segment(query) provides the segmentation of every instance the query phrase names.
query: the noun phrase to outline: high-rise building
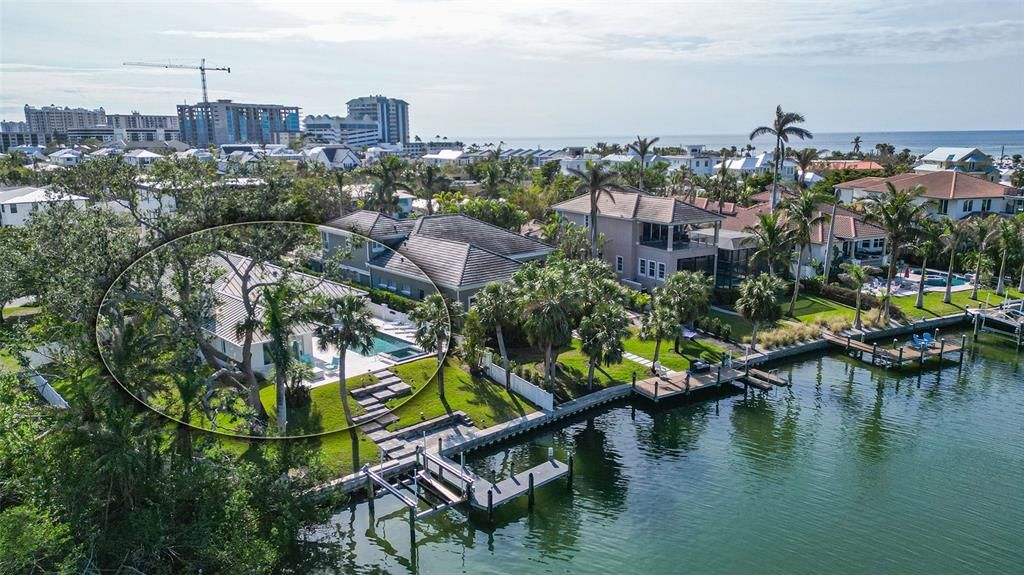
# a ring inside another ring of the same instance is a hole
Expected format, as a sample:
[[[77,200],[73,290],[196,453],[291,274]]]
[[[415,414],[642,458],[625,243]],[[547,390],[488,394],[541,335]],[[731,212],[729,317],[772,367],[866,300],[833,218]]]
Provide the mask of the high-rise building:
[[[345,144],[355,148],[374,145],[381,141],[379,137],[379,124],[376,120],[324,115],[309,115],[304,120],[304,131],[319,142],[330,144]]]
[[[378,133],[380,141],[395,144],[405,144],[409,139],[408,103],[404,100],[389,98],[378,95],[356,98],[347,102],[348,112],[348,117],[355,119],[370,119],[378,122]]]
[[[25,105],[24,110],[29,132],[44,134],[49,137],[63,137],[69,129],[78,128],[88,128],[106,124],[106,113],[102,107],[92,110],[81,108],[59,107],[51,105],[40,108]]]
[[[290,141],[291,137],[300,132],[299,107],[270,104],[252,104],[236,103],[229,100],[218,100],[214,102],[177,106],[179,129],[182,140],[196,147],[205,147],[212,145],[247,143],[258,144],[273,144]]]
[[[0,133],[29,133],[28,125],[26,122],[14,121],[0,121]]]
[[[173,115],[151,115],[141,114],[135,110],[130,114],[107,114],[106,119],[106,125],[112,128],[119,129],[139,129],[143,128],[154,129],[166,129],[177,130],[179,126],[179,120],[177,116]]]

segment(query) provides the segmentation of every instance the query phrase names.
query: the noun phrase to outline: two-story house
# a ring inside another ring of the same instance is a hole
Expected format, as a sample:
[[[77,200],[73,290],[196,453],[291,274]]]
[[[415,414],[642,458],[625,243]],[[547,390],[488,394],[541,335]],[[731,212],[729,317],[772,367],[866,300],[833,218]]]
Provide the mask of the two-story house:
[[[930,173],[938,171],[953,171],[981,178],[993,182],[999,182],[1000,174],[998,168],[994,166],[992,158],[976,148],[958,147],[939,147],[924,156],[912,167],[916,173]]]
[[[461,214],[443,214],[398,220],[376,212],[360,210],[328,222],[321,230],[328,255],[341,247],[350,251],[342,267],[348,278],[374,288],[390,291],[415,300],[420,300],[437,290],[468,308],[475,293],[491,282],[508,280],[525,262],[545,259],[554,248],[542,242]]]
[[[1024,198],[1013,188],[956,171],[943,170],[927,173],[913,173],[899,174],[887,178],[875,177],[861,178],[836,185],[834,189],[838,198],[845,204],[852,204],[869,197],[879,197],[888,192],[886,183],[890,183],[898,190],[922,186],[926,190],[918,201],[926,204],[927,212],[934,217],[945,215],[957,220],[980,214],[996,213],[1006,215],[1012,215],[1024,209]]]
[[[678,198],[654,196],[640,191],[625,190],[604,193],[599,196],[597,214],[597,231],[605,237],[601,257],[610,265],[624,284],[639,288],[653,288],[661,285],[670,274],[681,270],[702,271],[714,277],[716,273],[718,232],[724,216],[697,207]],[[553,206],[554,210],[569,221],[586,228],[590,227],[590,200],[588,195],[582,195]]]

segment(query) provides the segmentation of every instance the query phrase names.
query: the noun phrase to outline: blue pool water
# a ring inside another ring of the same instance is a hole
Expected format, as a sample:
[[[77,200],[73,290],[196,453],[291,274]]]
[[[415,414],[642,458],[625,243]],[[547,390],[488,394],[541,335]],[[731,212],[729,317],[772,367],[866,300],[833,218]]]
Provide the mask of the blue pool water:
[[[408,357],[417,353],[412,344],[403,340],[397,338],[380,332],[377,332],[373,338],[373,345],[368,356],[371,356],[382,353],[387,353],[397,358]]]
[[[943,272],[932,272],[927,275],[925,279],[925,285],[932,286],[944,286],[946,283],[948,274]],[[954,274],[952,284],[954,286],[966,285],[967,281],[964,277],[955,275]]]

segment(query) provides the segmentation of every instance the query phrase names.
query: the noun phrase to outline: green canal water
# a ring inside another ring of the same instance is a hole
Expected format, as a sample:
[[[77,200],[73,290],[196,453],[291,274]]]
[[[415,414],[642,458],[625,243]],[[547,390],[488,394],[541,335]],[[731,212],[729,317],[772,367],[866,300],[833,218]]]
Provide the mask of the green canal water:
[[[838,354],[801,358],[779,368],[780,375],[792,378],[793,387],[745,397],[742,393],[709,397],[706,401],[670,405],[620,404],[475,456],[469,464],[479,473],[501,473],[542,462],[551,446],[561,460],[575,454],[575,474],[571,492],[564,479],[539,489],[535,508],[531,514],[524,499],[497,510],[492,523],[482,514],[451,510],[419,522],[413,547],[407,515],[391,497],[378,500],[372,520],[365,502],[338,510],[330,523],[309,534],[309,552],[333,566],[325,572],[362,573],[1024,573],[1024,359],[1007,346],[983,343],[962,365],[902,374],[871,367]]]

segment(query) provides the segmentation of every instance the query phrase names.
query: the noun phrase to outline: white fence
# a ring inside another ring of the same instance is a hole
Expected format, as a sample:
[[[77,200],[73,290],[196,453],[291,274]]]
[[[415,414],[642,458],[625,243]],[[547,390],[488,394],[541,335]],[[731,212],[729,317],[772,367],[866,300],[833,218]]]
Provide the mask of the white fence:
[[[374,316],[385,321],[396,322],[406,325],[413,325],[407,314],[392,309],[387,306],[372,302],[367,299],[366,304]]]
[[[35,373],[30,379],[40,393],[47,402],[57,407],[64,408],[70,407],[63,397],[41,376]]]
[[[550,413],[554,408],[554,399],[552,394],[546,391],[513,373],[510,378],[511,390],[520,395],[543,410]],[[485,354],[481,366],[485,371],[489,378],[499,385],[504,386],[506,382],[506,373],[504,369],[492,361],[490,354]]]

